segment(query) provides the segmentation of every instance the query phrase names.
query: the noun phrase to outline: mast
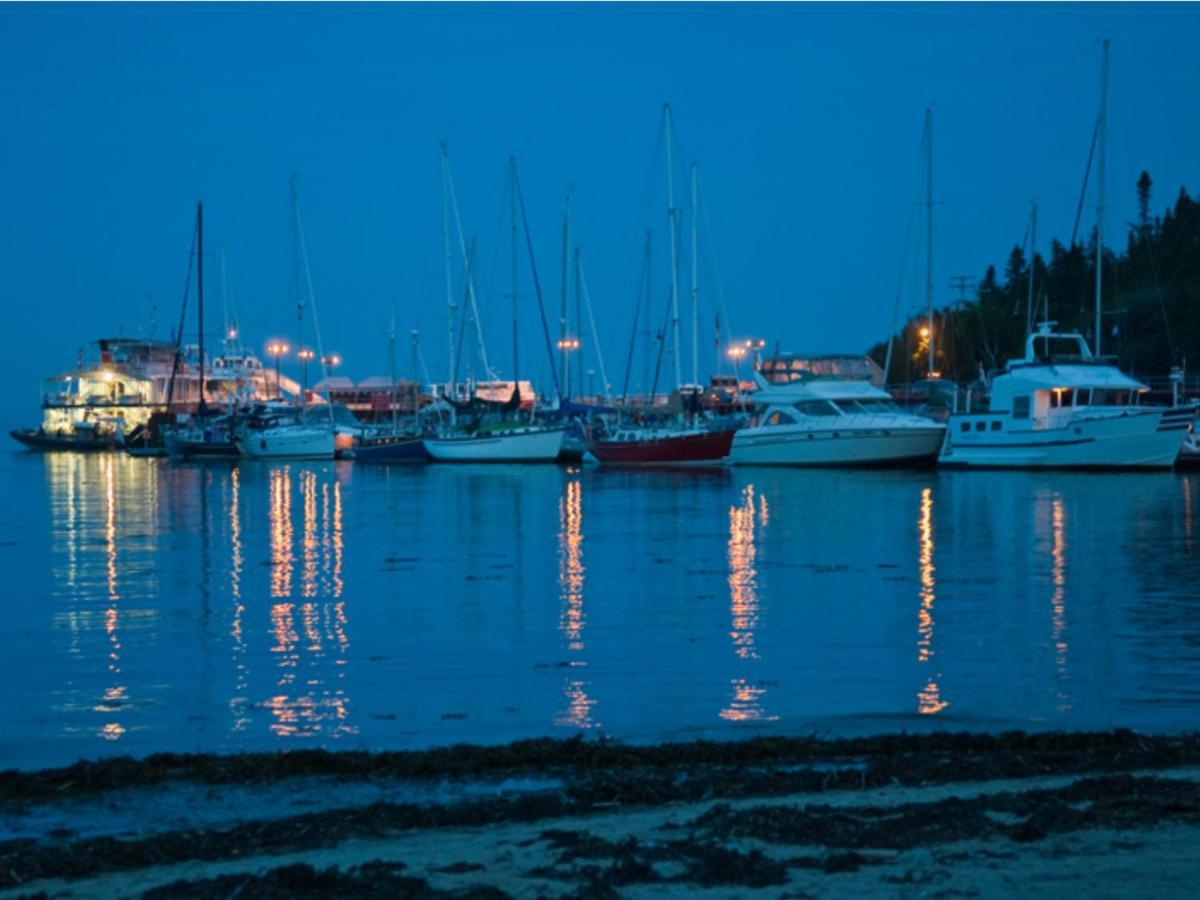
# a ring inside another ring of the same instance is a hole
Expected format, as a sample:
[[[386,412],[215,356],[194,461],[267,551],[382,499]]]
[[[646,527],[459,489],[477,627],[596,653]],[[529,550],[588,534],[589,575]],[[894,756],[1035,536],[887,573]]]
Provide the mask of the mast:
[[[452,392],[455,366],[454,313],[455,308],[452,293],[452,257],[449,228],[449,194],[448,145],[446,139],[440,142],[442,160],[443,192],[443,228],[445,291],[448,332],[448,364],[449,380],[447,384],[447,393]]]
[[[925,113],[926,147],[926,196],[927,218],[927,277],[926,282],[927,304],[927,324],[929,332],[928,347],[928,373],[931,378],[935,370],[935,336],[933,324],[934,296],[933,267],[933,158],[932,154],[933,134],[932,111],[928,106]]]
[[[294,240],[296,260],[295,271],[295,291],[297,311],[297,341],[296,346],[297,360],[303,348],[303,320],[304,304],[301,242],[302,242],[298,200],[298,173],[292,173],[290,185],[293,210]],[[305,405],[306,398],[302,392],[300,400],[301,406]]]
[[[569,309],[569,251],[572,190],[568,189],[564,210],[562,233],[562,256],[561,301],[559,343],[559,367],[568,399],[570,394],[569,359],[566,348],[566,344]]]
[[[205,400],[204,341],[203,298],[203,203],[198,201],[197,208],[197,272],[199,355],[199,412],[203,413],[205,409]]]
[[[1097,214],[1095,264],[1096,273],[1095,282],[1095,355],[1101,355],[1102,333],[1102,269],[1104,210],[1105,196],[1107,90],[1109,55],[1109,39],[1104,39],[1102,45],[1101,88],[1099,117],[1097,125],[1098,141],[1097,174],[1098,179],[1097,198]]]
[[[393,431],[397,428],[396,387],[396,351],[395,306],[394,301],[391,306],[391,314],[389,328],[389,354],[390,386],[390,400]]]
[[[673,348],[676,389],[682,384],[678,295],[678,273],[676,219],[677,212],[675,207],[672,157],[672,142],[671,109],[669,104],[664,104],[664,119],[666,134],[666,149],[668,200],[668,215],[671,269],[671,319],[673,338]]]
[[[645,293],[644,340],[644,351],[642,388],[644,393],[649,390],[650,380],[650,363],[652,352],[651,342],[654,334],[652,327],[651,311],[650,309],[652,297],[652,232],[647,229],[645,244],[645,278],[644,287]],[[653,403],[653,397],[649,396],[649,402]]]
[[[582,338],[582,285],[581,252],[579,247],[575,247],[574,252],[575,293],[576,301],[576,320],[575,337]],[[576,352],[576,391],[581,397],[584,393],[583,364],[583,355],[582,342]]]
[[[694,161],[691,166],[691,269],[692,361],[692,383],[697,386],[700,382],[698,371],[699,324],[698,313],[698,217],[697,213],[698,183],[698,172],[697,165]]]
[[[1034,280],[1036,248],[1037,213],[1038,207],[1036,202],[1032,206],[1031,221],[1031,229],[1030,252],[1027,293],[1027,310],[1026,335],[1032,333],[1034,312],[1033,306],[1034,302]]]
[[[511,286],[512,320],[513,372],[514,387],[519,399],[520,383],[518,330],[518,216],[515,177],[516,168],[515,157],[510,157],[509,161],[510,179],[510,217],[511,239]]]

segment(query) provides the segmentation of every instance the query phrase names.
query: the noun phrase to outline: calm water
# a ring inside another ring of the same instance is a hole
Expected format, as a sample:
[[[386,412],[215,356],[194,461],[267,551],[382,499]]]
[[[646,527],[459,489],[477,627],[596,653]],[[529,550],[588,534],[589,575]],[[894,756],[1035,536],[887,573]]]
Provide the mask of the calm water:
[[[4,576],[0,708],[0,767],[57,764],[100,754],[325,746],[391,748],[586,732],[639,740],[774,732],[839,734],[926,728],[1087,728],[1123,725],[1157,731],[1200,728],[1200,476],[1170,474],[1125,475],[745,470],[664,472],[542,467],[372,467],[353,463],[188,465],[119,456],[13,453],[0,456],[7,491],[0,517],[0,554]]]

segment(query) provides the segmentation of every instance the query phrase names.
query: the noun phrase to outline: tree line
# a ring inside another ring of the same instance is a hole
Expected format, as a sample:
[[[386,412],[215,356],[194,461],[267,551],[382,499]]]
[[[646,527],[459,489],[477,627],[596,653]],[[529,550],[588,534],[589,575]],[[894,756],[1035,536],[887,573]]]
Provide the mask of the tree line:
[[[1192,376],[1200,372],[1200,197],[1193,198],[1182,187],[1174,203],[1159,216],[1151,216],[1152,179],[1145,171],[1137,181],[1138,221],[1129,224],[1123,249],[1105,248],[1102,259],[1102,353],[1116,356],[1122,369],[1136,376],[1164,375],[1174,366],[1190,367]],[[1038,252],[1033,257],[1034,298],[1031,314],[1029,300],[1030,266],[1022,246],[1013,246],[1001,276],[993,264],[972,288],[974,295],[934,311],[932,326],[936,368],[942,376],[960,382],[976,381],[981,371],[1001,370],[1008,360],[1023,356],[1027,319],[1057,321],[1058,330],[1079,332],[1095,347],[1095,229],[1088,241],[1051,241],[1048,259]],[[911,317],[893,339],[889,383],[911,382],[924,378],[928,367],[928,325],[925,313]],[[882,366],[887,359],[888,341],[873,346],[868,353]]]

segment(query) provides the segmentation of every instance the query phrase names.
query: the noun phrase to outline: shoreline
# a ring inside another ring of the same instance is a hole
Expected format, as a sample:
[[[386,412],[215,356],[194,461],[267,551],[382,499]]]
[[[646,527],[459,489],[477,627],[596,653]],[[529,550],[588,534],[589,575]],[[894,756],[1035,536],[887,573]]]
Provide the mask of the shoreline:
[[[1162,896],[1190,887],[1172,861],[1200,840],[1200,735],[1154,736],[1117,731],[1080,733],[924,734],[841,739],[777,738],[640,745],[604,741],[543,739],[490,747],[468,745],[403,752],[301,751],[228,755],[156,754],[139,760],[116,758],[33,772],[0,771],[0,896],[298,896],[323,892],[347,896],[605,897],[712,891],[724,896],[921,894],[959,896],[1002,891],[1035,895],[1051,869],[1058,888],[1099,890],[1141,873]],[[1104,882],[1093,881],[1099,857],[1109,868]]]

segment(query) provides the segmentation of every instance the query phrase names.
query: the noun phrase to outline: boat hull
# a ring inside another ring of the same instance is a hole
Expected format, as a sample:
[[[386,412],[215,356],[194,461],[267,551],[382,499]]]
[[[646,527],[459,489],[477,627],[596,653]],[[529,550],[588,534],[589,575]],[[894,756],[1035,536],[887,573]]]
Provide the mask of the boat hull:
[[[1124,413],[1102,417],[1074,419],[1064,427],[1038,430],[994,432],[974,430],[977,422],[991,423],[988,415],[959,415],[951,417],[948,436],[939,460],[940,465],[955,467],[1001,468],[1168,469],[1175,465],[1195,411],[1192,406],[1157,409],[1136,408]]]
[[[355,445],[352,449],[353,457],[356,461],[390,463],[425,463],[431,460],[422,438],[413,436],[367,439]]]
[[[41,451],[67,451],[84,452],[109,451],[122,448],[124,444],[113,437],[102,437],[75,435],[55,435],[44,432],[39,429],[10,430],[11,437],[28,448]]]
[[[721,464],[729,454],[734,437],[733,430],[710,432],[699,432],[663,437],[649,436],[643,439],[625,441],[594,439],[588,442],[588,449],[601,463],[627,465],[658,465]]]
[[[164,436],[164,444],[167,454],[173,457],[185,459],[210,458],[217,459],[232,459],[240,457],[242,454],[237,444],[232,440],[227,441],[211,440],[195,440],[181,439],[169,436]]]
[[[235,443],[243,456],[254,459],[318,459],[333,460],[335,451],[333,430],[329,429],[304,428],[300,429],[282,428],[238,433],[235,437]]]
[[[428,439],[423,442],[433,460],[443,462],[498,463],[554,462],[558,458],[566,431],[565,427],[552,429],[529,429],[475,434],[469,436]]]
[[[932,464],[936,461],[945,433],[945,426],[931,424],[927,426],[913,427],[884,427],[861,429],[800,429],[787,426],[742,429],[734,437],[730,463],[738,465],[813,466],[837,467],[842,466],[875,467]]]

